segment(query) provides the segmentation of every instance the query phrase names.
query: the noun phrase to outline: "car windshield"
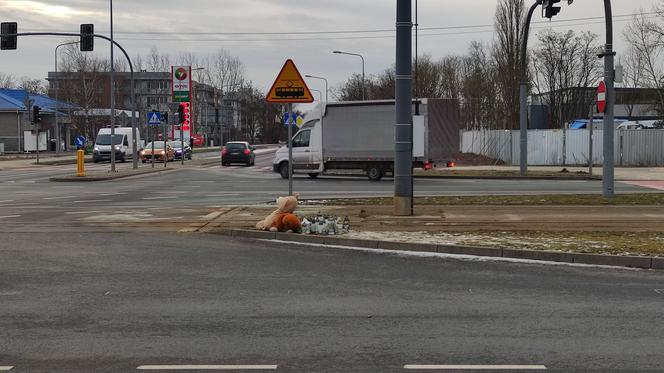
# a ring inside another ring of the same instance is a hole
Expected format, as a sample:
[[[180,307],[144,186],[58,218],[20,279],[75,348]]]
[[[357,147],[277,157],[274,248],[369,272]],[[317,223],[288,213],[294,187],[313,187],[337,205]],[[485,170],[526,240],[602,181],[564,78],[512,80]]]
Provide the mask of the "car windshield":
[[[244,150],[246,147],[246,145],[242,143],[228,143],[226,146],[229,151],[234,150]]]
[[[146,149],[152,149],[154,143],[154,148],[157,149],[163,149],[164,147],[164,142],[162,141],[158,141],[153,143],[152,142],[147,144]]]
[[[111,135],[109,134],[102,134],[97,136],[96,143],[98,145],[111,145]],[[118,145],[123,143],[124,135],[114,135],[113,140],[113,145]]]
[[[182,143],[179,141],[171,141],[173,142],[169,142],[169,146],[170,145],[174,148],[180,148],[182,147]]]

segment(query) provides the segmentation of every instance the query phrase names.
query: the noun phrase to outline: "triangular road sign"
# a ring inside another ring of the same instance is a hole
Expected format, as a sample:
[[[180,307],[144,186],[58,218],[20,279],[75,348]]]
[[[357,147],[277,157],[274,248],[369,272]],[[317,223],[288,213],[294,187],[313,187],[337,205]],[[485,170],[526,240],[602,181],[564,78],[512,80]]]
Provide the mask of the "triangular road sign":
[[[310,103],[314,101],[314,98],[294,63],[291,59],[288,59],[282,69],[265,99],[271,103]]]

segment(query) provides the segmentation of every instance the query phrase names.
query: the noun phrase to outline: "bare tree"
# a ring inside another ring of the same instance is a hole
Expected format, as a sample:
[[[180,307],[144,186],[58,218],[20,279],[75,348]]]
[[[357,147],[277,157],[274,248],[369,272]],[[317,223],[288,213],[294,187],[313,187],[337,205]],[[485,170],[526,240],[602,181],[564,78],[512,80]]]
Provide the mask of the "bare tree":
[[[485,45],[476,41],[471,43],[468,55],[464,57],[461,64],[462,98],[462,119],[463,123],[466,128],[497,128],[497,119],[503,115],[496,108],[496,104],[497,88],[495,82],[495,76],[496,68],[494,62],[490,56]]]
[[[163,54],[154,46],[153,46],[147,56],[146,61],[146,67],[148,71],[155,72],[163,72],[170,71],[171,66],[170,57],[167,53]]]
[[[631,69],[639,66],[640,86],[656,90],[657,99],[655,109],[660,115],[664,115],[664,26],[658,22],[648,19],[642,10],[642,12],[634,17],[631,24],[625,30],[624,35],[630,46],[629,63]],[[664,17],[664,9],[657,8],[661,16]]]
[[[16,86],[16,79],[13,75],[9,74],[1,73],[0,71],[0,88],[15,88]]]
[[[47,94],[48,89],[45,81],[41,79],[35,79],[28,77],[24,76],[19,79],[18,88],[23,89],[30,93],[37,94]]]
[[[210,57],[209,65],[207,69],[211,83],[214,86],[222,92],[235,89],[245,81],[245,67],[241,60],[237,57],[231,55],[227,51],[222,49],[214,55]]]
[[[572,31],[561,33],[551,30],[547,30],[539,34],[540,45],[534,52],[532,57],[535,74],[535,87],[540,94],[547,94],[544,98],[551,110],[552,123],[553,127],[560,127],[569,120],[587,116],[587,110],[593,99],[593,91],[586,89],[595,83],[601,76],[602,70],[595,53],[599,45],[597,41],[597,35],[587,32],[577,35]]]
[[[522,65],[520,47],[522,42],[525,20],[525,11],[524,0],[500,0],[496,8],[495,21],[495,41],[492,52],[497,71],[496,82],[499,93],[497,97],[501,111],[505,113],[503,127],[511,129],[518,128],[519,124],[519,95],[520,69]]]

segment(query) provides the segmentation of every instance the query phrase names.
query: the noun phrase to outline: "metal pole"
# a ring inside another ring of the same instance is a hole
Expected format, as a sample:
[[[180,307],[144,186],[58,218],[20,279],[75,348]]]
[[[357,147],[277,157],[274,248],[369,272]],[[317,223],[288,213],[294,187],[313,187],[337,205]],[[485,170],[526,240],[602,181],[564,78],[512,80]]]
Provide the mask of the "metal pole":
[[[396,28],[397,32],[396,55],[396,87],[395,92],[396,102],[395,149],[394,174],[395,192],[394,202],[395,214],[401,216],[408,216],[413,214],[413,207],[412,198],[413,194],[412,177],[412,36],[412,0],[397,0],[397,17]]]
[[[288,123],[288,141],[289,161],[288,163],[289,167],[289,196],[293,196],[293,158],[292,153],[293,155],[292,148],[292,125]],[[291,115],[293,108],[293,104],[289,102],[288,107],[288,115]]]
[[[185,162],[184,161],[185,156],[184,139],[183,125],[181,123],[180,125],[180,139],[182,151],[181,156],[181,165],[184,165]],[[191,135],[191,130],[190,133],[190,139],[192,138]],[[192,148],[192,152],[193,154],[193,150]],[[192,145],[191,143],[190,146]]]
[[[366,88],[365,69],[365,61],[363,56],[361,55],[359,55],[362,61],[362,93],[363,101],[367,100],[366,99]]]
[[[111,41],[110,46],[110,82],[111,104],[111,116],[110,120],[111,128],[111,172],[116,172],[115,157],[115,100],[114,61],[114,55],[113,32],[113,0],[110,0],[110,37]]]
[[[151,145],[152,149],[151,150],[151,160],[152,168],[156,167],[155,166],[155,134],[156,128],[153,126],[152,125],[150,129],[151,131],[151,139],[152,137]]]
[[[133,147],[132,154],[133,163],[132,165],[133,169],[138,169],[138,143],[137,139],[138,129],[136,108],[137,108],[135,93],[135,89],[134,70],[131,60],[127,57],[129,63],[130,71],[131,89],[132,111],[132,136],[133,138],[132,143]]]
[[[613,197],[614,193],[614,115],[615,96],[614,83],[614,62],[613,39],[612,9],[610,0],[604,0],[606,29],[605,64],[606,104],[603,127],[603,151],[604,155],[603,172],[603,197],[608,198]]]
[[[168,123],[164,121],[164,125],[163,127],[162,134],[164,145],[163,144],[164,154],[164,155],[163,161],[165,169],[167,167],[168,159],[167,145],[168,135],[167,130],[168,132]]]
[[[529,10],[524,27],[524,30],[522,38],[521,61],[520,97],[520,176],[527,176],[528,166],[528,126],[527,101],[528,87],[527,64],[527,49],[530,25],[534,11],[542,2],[542,0],[536,0]]]
[[[219,112],[219,136],[220,136],[219,141],[220,142],[219,146],[221,166],[223,167],[223,115],[224,99],[223,86],[222,88]]]
[[[593,147],[594,123],[593,124],[594,109],[592,103],[590,106],[589,130],[589,175],[592,176],[593,174],[594,158],[593,153],[594,151]]]

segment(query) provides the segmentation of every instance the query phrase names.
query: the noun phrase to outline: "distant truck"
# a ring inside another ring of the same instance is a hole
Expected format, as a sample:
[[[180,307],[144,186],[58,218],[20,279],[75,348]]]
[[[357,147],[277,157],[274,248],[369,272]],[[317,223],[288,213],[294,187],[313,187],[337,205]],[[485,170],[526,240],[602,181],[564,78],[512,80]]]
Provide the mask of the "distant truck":
[[[328,171],[337,170],[363,170],[371,181],[377,181],[387,174],[393,174],[394,167],[396,110],[394,100],[372,101],[329,103],[321,120],[321,108],[314,109],[305,116],[305,122],[293,138],[293,165],[294,173],[302,173],[314,178]],[[419,105],[420,116],[413,116],[413,167],[420,167],[436,158],[451,158],[451,154],[458,146],[458,101],[422,99],[412,105]],[[273,170],[288,179],[288,146],[283,146],[276,153],[273,162]]]
[[[97,163],[103,160],[111,160],[111,153],[114,148],[115,154],[115,159],[120,162],[123,162],[133,157],[133,132],[131,127],[115,127],[113,139],[111,136],[111,128],[104,128],[100,129],[95,140],[93,152],[93,162]],[[136,142],[138,149],[136,149],[137,153],[142,149],[143,145],[140,135],[140,133],[137,129],[137,135]]]

